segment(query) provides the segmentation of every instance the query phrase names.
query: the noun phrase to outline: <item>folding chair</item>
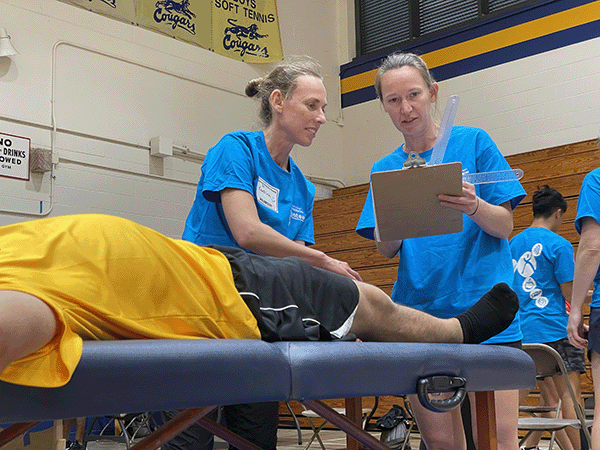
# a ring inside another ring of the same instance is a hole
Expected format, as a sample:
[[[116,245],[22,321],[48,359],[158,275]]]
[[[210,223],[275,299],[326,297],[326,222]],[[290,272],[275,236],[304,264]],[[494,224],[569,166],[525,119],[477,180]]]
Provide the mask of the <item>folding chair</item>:
[[[584,399],[584,405],[586,418],[591,419],[593,419],[594,415],[595,402],[595,398],[596,397],[592,396]]]
[[[521,446],[530,434],[536,431],[547,431],[551,433],[551,438],[548,449],[552,450],[556,431],[563,429],[569,426],[583,431],[583,435],[588,444],[588,448],[591,448],[590,444],[591,440],[589,429],[592,425],[592,420],[587,420],[585,414],[577,400],[575,393],[568,377],[567,371],[561,356],[558,352],[548,345],[542,344],[523,344],[522,349],[527,352],[534,362],[536,370],[536,377],[545,377],[559,375],[563,378],[570,396],[575,408],[577,419],[564,419],[559,417],[560,409],[560,402],[557,408],[543,407],[521,407],[520,410],[532,415],[532,417],[520,417],[518,421],[518,429],[528,431],[518,444]],[[537,413],[548,412],[556,411],[555,417],[542,417],[536,416]]]
[[[83,450],[86,450],[88,441],[100,441],[104,440],[125,443],[127,450],[131,447],[135,439],[143,437],[151,432],[155,427],[152,423],[152,417],[151,413],[135,413],[133,414],[122,414],[114,416],[110,416],[110,420],[105,425],[98,435],[91,434],[95,424],[98,421],[99,417],[94,417],[84,435],[82,444]],[[117,435],[111,435],[106,433],[112,421],[117,424],[121,432]]]
[[[408,396],[402,396],[404,402],[404,406],[406,411],[408,415],[409,424],[405,440],[403,442],[399,450],[403,450],[408,447],[406,446],[410,447],[410,435],[413,430],[417,425],[416,421]]]

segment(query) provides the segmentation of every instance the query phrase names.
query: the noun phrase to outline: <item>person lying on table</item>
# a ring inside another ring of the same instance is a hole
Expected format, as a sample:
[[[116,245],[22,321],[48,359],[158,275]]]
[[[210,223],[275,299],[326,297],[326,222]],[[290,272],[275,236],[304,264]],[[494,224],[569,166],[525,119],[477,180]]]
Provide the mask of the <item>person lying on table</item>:
[[[517,295],[505,284],[496,285],[468,310],[454,318],[442,319],[393,302],[377,287],[311,266],[298,258],[264,257],[233,248],[214,246],[203,247],[186,241],[173,239],[126,219],[104,215],[68,215],[8,225],[0,229],[0,379],[12,383],[44,387],[58,387],[68,382],[80,359],[83,340],[194,338],[226,338],[278,340],[328,340],[344,338],[350,333],[364,341],[479,343],[500,332],[510,324],[519,307]]]

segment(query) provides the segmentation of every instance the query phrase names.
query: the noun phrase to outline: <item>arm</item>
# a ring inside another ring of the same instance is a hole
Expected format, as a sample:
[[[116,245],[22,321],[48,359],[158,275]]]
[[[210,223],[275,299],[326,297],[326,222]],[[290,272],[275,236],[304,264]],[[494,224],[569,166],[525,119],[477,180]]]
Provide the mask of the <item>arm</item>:
[[[329,257],[325,253],[289,239],[268,225],[261,222],[252,195],[245,190],[227,188],[221,191],[221,201],[227,222],[235,239],[240,246],[257,254],[280,257],[293,256],[299,257],[312,266],[322,268],[348,277],[357,280],[361,280],[360,275],[345,262]]]
[[[600,225],[591,217],[582,218],[581,235],[576,257],[571,304],[571,311],[567,328],[567,331],[571,344],[579,348],[585,348],[587,344],[584,333],[586,328],[583,323],[582,307],[586,299],[588,291],[594,279],[600,265]]]
[[[376,226],[374,229],[374,236],[376,244],[378,251],[385,257],[391,259],[397,254],[400,249],[402,245],[402,240],[388,241],[380,241],[379,234]]]
[[[572,295],[572,291],[573,283],[572,281],[568,282],[562,283],[560,285],[561,293],[562,291],[563,300],[570,303]]]
[[[472,219],[483,231],[492,236],[502,239],[508,239],[513,229],[513,216],[509,200],[499,205],[493,205],[487,202],[476,195],[474,185],[463,181],[462,196],[452,196],[441,194],[438,196],[441,205],[460,210]]]

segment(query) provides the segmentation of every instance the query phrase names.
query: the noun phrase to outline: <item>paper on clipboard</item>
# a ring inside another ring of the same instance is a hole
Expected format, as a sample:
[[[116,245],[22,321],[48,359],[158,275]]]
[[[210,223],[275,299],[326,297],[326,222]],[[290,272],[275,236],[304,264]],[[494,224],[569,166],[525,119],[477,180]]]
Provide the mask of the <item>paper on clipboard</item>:
[[[459,161],[451,163],[371,173],[371,186],[376,227],[380,241],[388,241],[461,232],[463,222],[462,211],[439,205],[438,194],[462,195],[462,165]]]

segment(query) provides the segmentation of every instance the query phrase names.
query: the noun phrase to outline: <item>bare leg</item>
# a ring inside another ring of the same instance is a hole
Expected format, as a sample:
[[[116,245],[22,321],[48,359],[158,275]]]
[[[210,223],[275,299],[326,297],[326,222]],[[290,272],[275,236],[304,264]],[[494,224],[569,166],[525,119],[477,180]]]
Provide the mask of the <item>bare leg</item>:
[[[506,390],[502,391],[495,391],[496,418],[498,445],[498,450],[514,450],[518,449],[518,390]]]
[[[365,283],[357,282],[360,294],[358,308],[350,331],[363,341],[418,342],[461,343],[479,343],[503,330],[511,323],[518,308],[518,297],[507,287],[495,287],[464,313],[454,318],[440,319],[423,312],[395,303],[379,288]]]
[[[556,408],[559,399],[559,395],[556,389],[556,387],[552,378],[547,377],[543,380],[538,380],[538,384],[540,392],[539,406],[548,406]],[[569,450],[580,449],[578,444],[575,448],[572,444],[570,439],[567,435],[567,433],[564,429],[556,432],[556,438],[560,443],[561,447],[565,450]],[[531,434],[524,444],[525,449],[535,447],[538,445],[543,433],[538,431]],[[554,412],[539,414],[540,416],[553,418],[557,416]],[[579,433],[577,430],[577,439],[579,442]],[[525,399],[523,398],[520,403]]]
[[[518,299],[513,292],[502,287],[493,289],[487,294],[475,305],[466,312],[469,323],[465,326],[458,318],[440,319],[423,312],[394,303],[384,292],[374,286],[357,282],[360,294],[359,303],[351,331],[364,341],[429,342],[463,343],[465,334],[472,336],[467,341],[485,340],[507,327],[511,323],[518,308]],[[421,433],[429,450],[466,450],[466,442],[460,408],[441,414],[426,410],[412,395],[411,403]],[[514,450],[518,447],[517,439],[518,391],[508,391],[510,395],[506,395],[506,405],[501,401],[499,420],[507,420],[506,426],[501,431],[507,443],[500,448]],[[477,326],[485,329],[490,335],[478,332]],[[514,431],[512,439],[508,435],[509,430]],[[514,417],[509,417],[510,412]]]
[[[466,450],[467,446],[462,420],[460,406],[448,412],[444,413],[438,413],[425,409],[420,403],[416,395],[409,395],[409,397],[421,436],[425,443],[428,450]]]
[[[12,291],[0,291],[0,373],[10,363],[34,352],[42,347],[52,339],[56,331],[56,319],[50,307],[38,298],[28,294]]]
[[[441,342],[458,343],[462,342],[462,333],[459,322],[455,319],[443,320],[422,312],[393,302],[383,291],[376,287],[365,283],[358,283],[360,298],[358,308],[350,331],[364,341],[420,342]]]
[[[75,419],[75,439],[80,443],[84,442],[83,441],[84,436],[85,432],[86,418],[84,417],[79,417]]]
[[[595,401],[594,414],[592,430],[592,436],[591,434],[592,441],[591,450],[600,450],[600,401]],[[600,380],[600,354],[592,350],[591,353],[592,378],[596,380]],[[593,390],[596,391],[596,385]]]
[[[563,377],[560,375],[556,375],[552,377],[556,390],[562,401],[561,409],[563,418],[570,419],[577,419],[574,405]],[[580,376],[578,372],[570,371],[568,375],[576,396],[583,411],[583,401],[581,395],[581,391]],[[574,449],[578,449],[581,448],[580,430],[572,427],[566,427],[566,432]],[[569,450],[566,446],[564,450]]]
[[[63,439],[68,440],[69,440],[73,425],[75,423],[75,419],[71,418],[69,419],[63,419]]]
[[[497,444],[498,450],[518,450],[518,422],[519,390],[506,390],[504,391],[494,391],[495,403],[496,424],[497,436]],[[473,424],[476,424],[476,411],[474,407],[474,400],[471,404],[471,412],[473,420]],[[474,425],[473,430],[474,439],[477,443],[477,430]]]
[[[556,407],[557,395],[553,390],[553,386],[549,386],[548,379],[543,380],[538,380],[537,385],[540,391],[538,406],[547,406]],[[544,432],[540,431],[535,431],[524,441],[523,446],[525,448],[536,448]],[[524,404],[525,401],[530,392],[529,390],[521,390],[519,393],[519,405]],[[546,417],[554,417],[554,415],[550,415],[547,413],[538,413],[537,416]]]

